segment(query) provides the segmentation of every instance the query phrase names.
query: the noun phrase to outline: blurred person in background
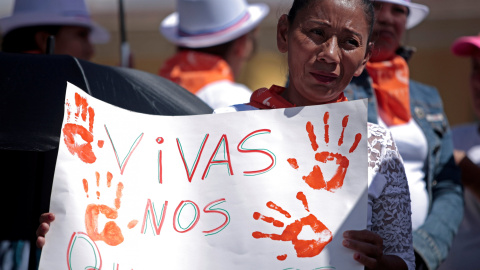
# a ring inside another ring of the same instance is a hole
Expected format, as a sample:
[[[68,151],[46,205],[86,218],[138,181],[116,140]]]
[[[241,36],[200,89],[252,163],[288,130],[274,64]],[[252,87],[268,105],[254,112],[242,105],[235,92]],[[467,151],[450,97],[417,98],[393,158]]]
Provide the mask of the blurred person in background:
[[[479,269],[480,265],[480,160],[480,124],[476,122],[452,128],[455,160],[461,169],[462,175],[462,182],[464,186],[465,214],[457,235],[453,242],[452,249],[447,259],[440,267],[441,270],[456,269],[470,270]],[[479,119],[480,117],[480,35],[477,36],[468,36],[457,39],[452,45],[451,50],[455,55],[463,57],[471,57],[470,91],[474,112]]]
[[[92,43],[106,43],[109,39],[109,34],[104,28],[93,22],[88,11],[84,0],[16,0],[14,5],[13,14],[9,16],[0,19],[0,29],[2,36],[2,51],[12,53],[23,53],[46,54],[49,49],[48,40],[50,36],[54,36],[54,42],[50,45],[53,50],[53,54],[66,54],[84,60],[90,60],[94,54],[94,48]]]
[[[374,0],[376,20],[373,31],[374,48],[370,59],[363,74],[354,78],[344,93],[350,100],[368,98],[368,121],[388,127],[391,131],[404,162],[410,191],[412,211],[413,243],[416,259],[416,269],[437,269],[442,261],[446,258],[463,216],[463,196],[459,170],[454,161],[452,137],[448,122],[444,112],[441,97],[435,88],[410,79],[407,59],[411,56],[400,43],[406,30],[416,26],[430,13],[428,7],[405,0]]]
[[[66,54],[84,60],[90,60],[94,54],[94,48],[92,43],[106,43],[109,39],[109,32],[92,21],[84,0],[16,0],[14,4],[13,13],[7,17],[0,18],[0,32],[2,36],[1,51],[11,53],[47,54],[50,46],[54,54]],[[13,270],[28,269],[30,242],[26,240],[14,240],[0,239],[0,269]],[[53,42],[47,43],[49,36],[53,36]]]
[[[177,0],[177,11],[164,19],[160,26],[161,33],[171,42],[177,46],[177,51],[175,55],[168,59],[160,69],[159,75],[169,79],[195,94],[212,108],[218,108],[240,103],[248,102],[252,91],[244,85],[235,82],[246,62],[251,58],[255,51],[256,43],[257,27],[269,12],[269,7],[265,4],[260,3],[254,4],[249,4],[244,0],[231,0],[227,1],[203,0],[194,1],[188,0]]]

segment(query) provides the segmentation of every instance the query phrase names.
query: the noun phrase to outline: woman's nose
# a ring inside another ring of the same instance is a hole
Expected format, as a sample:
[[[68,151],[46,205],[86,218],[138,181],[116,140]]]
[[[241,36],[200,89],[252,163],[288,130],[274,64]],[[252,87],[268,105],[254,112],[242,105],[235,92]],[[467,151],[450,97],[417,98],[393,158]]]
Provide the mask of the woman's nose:
[[[322,44],[324,45],[323,46],[317,56],[317,61],[323,61],[327,63],[331,63],[338,64],[340,60],[339,55],[339,50],[338,41],[337,37],[334,36]]]

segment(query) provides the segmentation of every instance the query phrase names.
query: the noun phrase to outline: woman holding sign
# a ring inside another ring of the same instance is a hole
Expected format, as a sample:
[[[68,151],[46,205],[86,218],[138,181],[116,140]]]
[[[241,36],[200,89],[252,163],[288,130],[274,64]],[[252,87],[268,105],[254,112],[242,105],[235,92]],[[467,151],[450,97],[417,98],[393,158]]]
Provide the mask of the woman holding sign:
[[[370,35],[373,24],[373,7],[369,0],[295,0],[288,15],[283,15],[279,20],[277,30],[277,41],[279,50],[283,53],[288,53],[289,75],[290,83],[287,88],[273,86],[269,89],[260,89],[253,94],[249,104],[238,105],[225,109],[231,111],[315,105],[346,101],[343,91],[353,77],[361,74],[370,55]],[[388,132],[378,126],[369,124],[368,130],[369,160],[369,208],[367,230],[344,232],[343,245],[347,248],[354,250],[354,259],[369,269],[414,269],[414,256],[412,244],[409,193],[402,162],[395,145]],[[44,214],[41,218],[42,223],[37,232],[39,245],[43,247],[45,234],[53,218],[53,214]]]
[[[373,28],[374,14],[372,3],[368,0],[295,0],[288,14],[281,15],[277,28],[277,45],[280,52],[288,54],[289,83],[286,88],[274,85],[268,89],[264,88],[255,91],[249,103],[218,110],[216,112],[227,112],[260,109],[289,108],[287,107],[315,105],[347,101],[343,91],[353,77],[361,74],[371,54],[370,36]],[[369,213],[368,230],[358,231],[345,231],[343,245],[355,251],[354,259],[369,269],[415,269],[415,261],[412,242],[410,201],[407,181],[400,156],[389,133],[379,126],[372,124],[368,124],[369,180]]]

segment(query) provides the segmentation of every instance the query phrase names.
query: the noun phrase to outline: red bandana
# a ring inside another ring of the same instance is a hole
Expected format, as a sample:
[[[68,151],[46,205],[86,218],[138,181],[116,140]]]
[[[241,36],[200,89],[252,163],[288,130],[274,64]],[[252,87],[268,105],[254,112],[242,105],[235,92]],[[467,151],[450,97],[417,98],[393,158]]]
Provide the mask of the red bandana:
[[[401,56],[396,56],[393,60],[373,63],[368,62],[366,66],[367,70],[373,81],[373,87],[375,91],[380,117],[388,126],[398,125],[408,123],[411,117],[410,109],[409,90],[409,81],[408,83],[409,73],[408,66],[405,60]]]
[[[286,88],[276,85],[272,85],[269,89],[265,88],[261,88],[257,90],[252,94],[249,105],[261,109],[271,109],[286,108],[295,107],[296,105],[291,103],[282,97],[281,94]],[[348,101],[342,92],[339,97],[335,102],[339,102]]]
[[[233,74],[227,62],[220,57],[194,51],[186,50],[179,52],[169,59],[168,59],[160,70],[159,75],[168,79],[176,83],[195,94],[195,93],[208,84],[214,82],[222,80],[227,80],[233,82],[234,78]]]

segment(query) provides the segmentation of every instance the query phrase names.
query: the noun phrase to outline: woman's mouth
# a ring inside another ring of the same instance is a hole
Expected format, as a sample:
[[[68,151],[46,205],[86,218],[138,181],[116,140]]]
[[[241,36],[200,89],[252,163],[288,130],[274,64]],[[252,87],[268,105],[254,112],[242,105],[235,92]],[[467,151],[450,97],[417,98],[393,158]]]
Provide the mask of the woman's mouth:
[[[323,84],[329,84],[336,80],[338,77],[339,76],[335,74],[321,73],[315,73],[311,72],[310,74],[319,82]]]

